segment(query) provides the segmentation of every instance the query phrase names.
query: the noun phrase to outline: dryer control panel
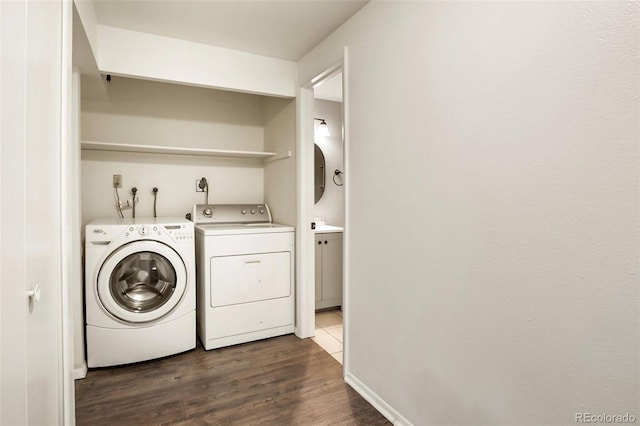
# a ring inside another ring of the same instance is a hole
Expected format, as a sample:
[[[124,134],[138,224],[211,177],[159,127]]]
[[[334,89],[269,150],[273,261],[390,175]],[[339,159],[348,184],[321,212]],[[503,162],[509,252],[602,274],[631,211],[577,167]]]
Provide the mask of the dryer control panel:
[[[192,221],[198,224],[233,224],[256,223],[271,223],[272,220],[269,208],[266,204],[195,204],[192,214]]]

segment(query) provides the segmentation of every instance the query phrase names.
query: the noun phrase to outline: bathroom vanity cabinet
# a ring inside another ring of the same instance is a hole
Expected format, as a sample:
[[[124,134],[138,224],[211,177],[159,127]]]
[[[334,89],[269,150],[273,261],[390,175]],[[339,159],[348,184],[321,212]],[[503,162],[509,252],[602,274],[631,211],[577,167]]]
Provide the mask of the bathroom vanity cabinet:
[[[315,309],[321,309],[328,308],[342,305],[343,287],[343,232],[334,232],[330,233],[315,233]]]

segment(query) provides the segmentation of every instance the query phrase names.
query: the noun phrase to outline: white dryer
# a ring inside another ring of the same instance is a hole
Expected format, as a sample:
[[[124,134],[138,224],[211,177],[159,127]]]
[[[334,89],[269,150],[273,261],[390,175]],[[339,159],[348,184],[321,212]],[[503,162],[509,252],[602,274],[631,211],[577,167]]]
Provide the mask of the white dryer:
[[[147,360],[174,354],[195,348],[196,340],[194,224],[182,218],[97,219],[86,226],[85,245],[85,289],[87,362],[89,367],[101,367],[117,365]]]
[[[272,223],[269,208],[265,204],[241,205],[195,205],[192,218],[196,224],[197,281],[198,295],[197,299],[198,335],[206,350],[292,333],[294,329],[294,264],[295,260],[294,243],[294,227]]]

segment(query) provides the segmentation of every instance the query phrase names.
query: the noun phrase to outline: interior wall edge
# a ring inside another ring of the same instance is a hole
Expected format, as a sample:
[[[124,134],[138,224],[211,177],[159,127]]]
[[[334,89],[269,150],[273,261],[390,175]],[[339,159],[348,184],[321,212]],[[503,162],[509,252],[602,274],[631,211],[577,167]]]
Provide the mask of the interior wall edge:
[[[396,426],[412,426],[412,423],[401,415],[397,410],[364,383],[356,377],[353,373],[347,372],[344,377],[345,382],[351,386],[355,390],[388,420]]]

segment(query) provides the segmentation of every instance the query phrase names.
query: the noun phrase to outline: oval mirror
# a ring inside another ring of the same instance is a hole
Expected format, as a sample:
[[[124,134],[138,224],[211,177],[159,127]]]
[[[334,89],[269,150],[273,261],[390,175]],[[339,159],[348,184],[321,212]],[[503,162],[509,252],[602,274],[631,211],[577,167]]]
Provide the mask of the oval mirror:
[[[314,156],[314,177],[315,199],[316,204],[321,198],[324,192],[325,186],[325,158],[323,152],[317,144],[313,144],[315,145]]]

